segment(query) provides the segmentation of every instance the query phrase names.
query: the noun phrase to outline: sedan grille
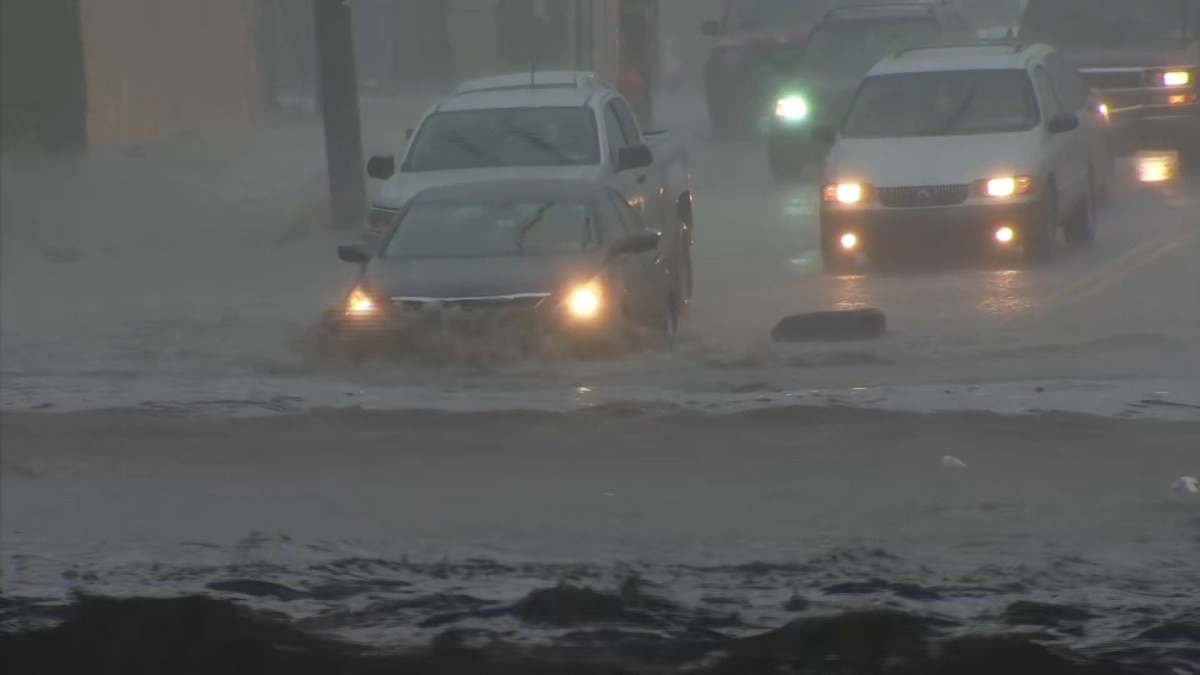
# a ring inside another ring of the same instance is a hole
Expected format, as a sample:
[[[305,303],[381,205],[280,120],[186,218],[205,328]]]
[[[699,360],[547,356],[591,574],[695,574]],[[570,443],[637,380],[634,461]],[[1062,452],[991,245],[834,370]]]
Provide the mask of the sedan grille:
[[[1090,88],[1102,90],[1109,89],[1134,89],[1143,86],[1144,73],[1140,70],[1082,70],[1080,73],[1086,85]]]
[[[881,204],[886,207],[893,208],[909,208],[951,206],[962,204],[967,200],[970,185],[941,185],[939,186],[896,187],[878,188],[877,193]]]
[[[405,310],[426,310],[459,311],[465,312],[490,310],[495,311],[516,311],[529,310],[537,307],[545,298],[544,294],[524,295],[483,298],[442,299],[424,298],[398,298],[393,301]]]

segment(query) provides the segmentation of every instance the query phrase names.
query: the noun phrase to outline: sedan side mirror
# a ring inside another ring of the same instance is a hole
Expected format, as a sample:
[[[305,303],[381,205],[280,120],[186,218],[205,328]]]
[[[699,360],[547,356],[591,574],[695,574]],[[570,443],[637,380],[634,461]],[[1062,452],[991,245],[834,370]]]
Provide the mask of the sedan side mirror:
[[[1051,134],[1057,134],[1072,131],[1078,128],[1080,124],[1078,116],[1072,113],[1059,113],[1050,119],[1047,126],[1048,130]]]
[[[649,147],[642,145],[635,145],[621,148],[618,152],[616,172],[620,172],[648,167],[653,163],[653,154]]]
[[[607,260],[611,261],[625,255],[645,253],[655,250],[661,238],[659,234],[654,232],[646,232],[626,236],[613,243],[609,248],[607,254]]]
[[[827,145],[831,145],[836,141],[837,133],[836,127],[829,125],[818,125],[813,127],[811,134],[814,140]]]
[[[369,158],[367,165],[367,173],[369,177],[379,180],[386,180],[391,178],[395,173],[396,166],[394,155],[377,155]]]
[[[366,264],[373,257],[371,252],[363,243],[344,244],[338,247],[338,255],[341,260],[345,262],[357,264]]]
[[[411,140],[415,133],[415,129],[410,127],[406,129],[405,136],[406,140]]]
[[[707,37],[715,37],[719,35],[720,31],[720,25],[717,21],[709,20],[701,24],[701,34]]]

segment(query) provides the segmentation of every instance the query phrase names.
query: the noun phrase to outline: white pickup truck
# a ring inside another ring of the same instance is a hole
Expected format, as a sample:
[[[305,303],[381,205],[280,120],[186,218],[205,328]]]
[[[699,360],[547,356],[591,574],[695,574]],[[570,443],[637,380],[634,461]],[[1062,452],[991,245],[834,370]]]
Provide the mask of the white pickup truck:
[[[609,185],[642,215],[648,227],[661,231],[669,267],[677,276],[681,299],[691,301],[691,251],[693,224],[693,195],[690,163],[684,143],[669,132],[643,132],[624,99],[592,73],[555,71],[505,75],[464,83],[451,95],[427,111],[416,128],[409,133],[409,145],[402,156],[380,155],[371,157],[366,170],[371,180],[371,201],[367,226],[369,238],[383,234],[412,197],[426,188],[500,179],[575,178]]]

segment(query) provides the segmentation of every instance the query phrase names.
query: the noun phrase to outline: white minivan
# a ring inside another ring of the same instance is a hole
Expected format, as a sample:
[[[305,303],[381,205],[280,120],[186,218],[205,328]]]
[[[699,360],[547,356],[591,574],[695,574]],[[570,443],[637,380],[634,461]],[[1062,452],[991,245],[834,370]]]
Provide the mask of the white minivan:
[[[885,253],[890,246],[912,242],[927,247],[973,242],[1022,251],[1032,259],[1051,256],[1061,231],[1070,244],[1086,245],[1095,237],[1095,201],[1109,191],[1112,161],[1105,138],[1107,124],[1102,110],[1071,67],[1051,46],[992,42],[924,47],[902,51],[879,62],[862,82],[840,129],[817,132],[834,143],[826,163],[820,214],[823,260],[830,271],[843,271],[865,254],[869,258]]]

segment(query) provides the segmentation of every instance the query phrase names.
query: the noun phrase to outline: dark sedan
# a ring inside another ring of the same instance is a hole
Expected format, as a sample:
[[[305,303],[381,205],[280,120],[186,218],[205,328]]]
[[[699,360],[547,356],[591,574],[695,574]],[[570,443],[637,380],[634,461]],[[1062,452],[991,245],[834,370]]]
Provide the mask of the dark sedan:
[[[364,351],[403,344],[407,335],[431,332],[429,328],[488,339],[501,332],[535,336],[554,334],[591,344],[627,334],[631,328],[667,336],[674,334],[683,305],[677,282],[669,271],[658,233],[647,229],[639,214],[612,189],[591,182],[568,180],[509,180],[426,189],[412,199],[377,245],[355,244],[338,247],[341,260],[361,265],[361,273],[339,306],[328,314],[324,323],[325,340],[333,339],[339,349],[360,357]]]

